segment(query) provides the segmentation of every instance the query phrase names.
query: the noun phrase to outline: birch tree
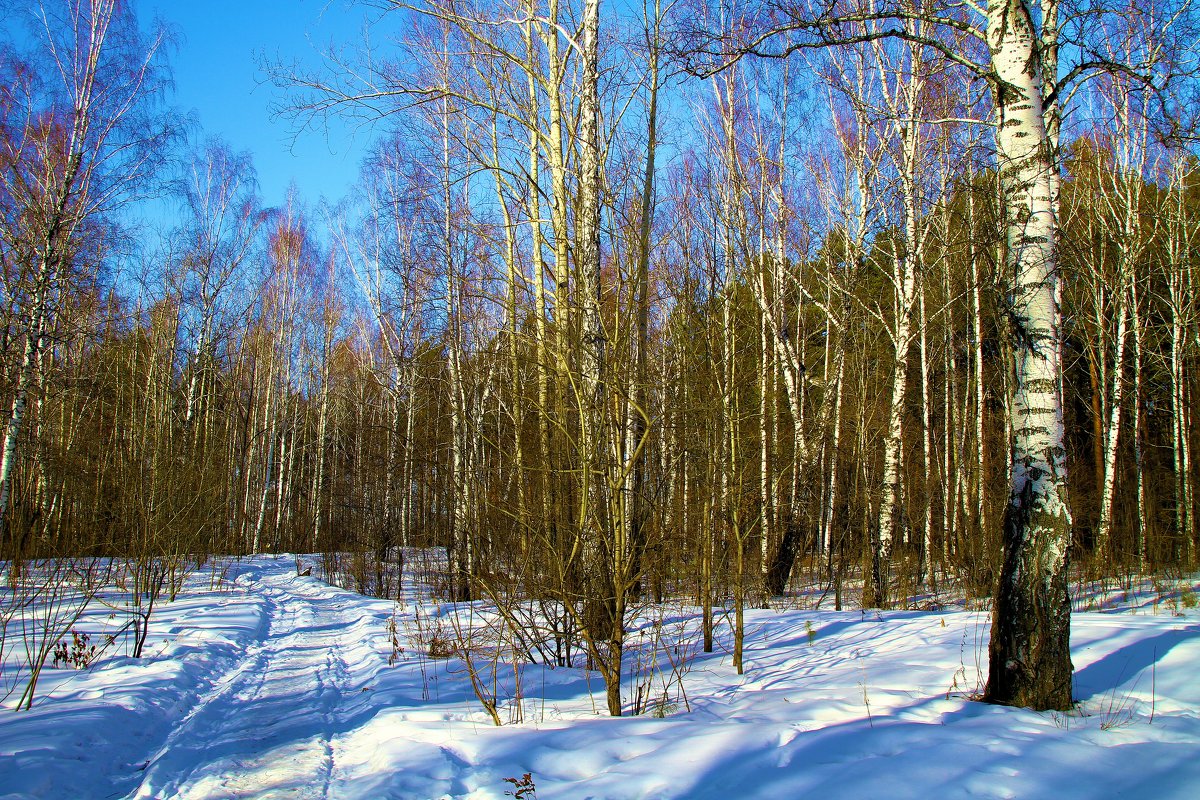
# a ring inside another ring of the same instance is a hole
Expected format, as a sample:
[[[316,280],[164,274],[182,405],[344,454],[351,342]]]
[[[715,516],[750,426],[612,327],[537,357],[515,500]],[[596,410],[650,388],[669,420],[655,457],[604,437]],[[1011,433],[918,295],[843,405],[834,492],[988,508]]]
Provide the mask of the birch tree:
[[[46,336],[58,311],[57,298],[76,268],[87,268],[78,257],[86,229],[144,191],[171,131],[154,112],[155,95],[162,86],[158,55],[162,37],[142,38],[129,8],[115,0],[75,0],[62,4],[43,3],[27,9],[6,3],[0,11],[11,21],[29,22],[28,59],[5,59],[4,81],[10,86],[0,107],[0,203],[0,253],[7,276],[20,276],[19,283],[6,285],[7,300],[18,308],[23,351],[12,379],[13,391],[4,416],[3,444],[0,453],[0,542],[8,538],[7,521],[19,440],[38,384],[38,370],[48,344]]]
[[[1188,400],[1189,372],[1189,356],[1200,311],[1196,306],[1194,253],[1200,232],[1196,211],[1188,201],[1188,191],[1195,178],[1194,169],[1189,173],[1183,153],[1172,152],[1168,170],[1167,192],[1163,212],[1165,223],[1165,256],[1162,267],[1165,280],[1164,302],[1168,310],[1168,330],[1169,352],[1166,358],[1169,377],[1171,415],[1172,420],[1171,445],[1173,455],[1175,526],[1177,534],[1183,538],[1187,564],[1196,564],[1197,528],[1195,521],[1195,492],[1192,480],[1192,417]]]
[[[745,56],[783,58],[796,51],[891,37],[923,44],[953,64],[989,81],[997,114],[996,155],[1004,201],[1004,253],[1009,293],[1008,317],[1014,349],[1011,456],[1011,483],[1003,527],[1003,561],[995,596],[987,697],[994,702],[1044,708],[1067,708],[1072,701],[1067,580],[1071,519],[1064,495],[1066,471],[1061,394],[1061,319],[1058,268],[1060,161],[1058,149],[1064,93],[1075,79],[1113,64],[1096,53],[1084,28],[1108,11],[1088,8],[1067,18],[1076,41],[1082,43],[1071,64],[1060,63],[1060,0],[996,0],[964,12],[955,4],[922,5],[886,0],[862,3],[754,5],[742,15],[746,34],[737,41],[703,29],[687,31],[685,48],[694,70],[708,75]],[[852,26],[867,20],[879,26],[874,32],[861,34]],[[916,21],[928,27],[923,34],[913,29]],[[1139,64],[1123,66],[1136,72]]]
[[[206,143],[176,183],[184,218],[175,235],[176,262],[170,279],[183,304],[183,326],[188,372],[185,420],[188,426],[207,409],[206,395],[211,390],[213,362],[220,345],[233,328],[243,324],[248,304],[247,269],[267,217],[258,198],[255,171],[248,155],[235,153],[219,140]]]

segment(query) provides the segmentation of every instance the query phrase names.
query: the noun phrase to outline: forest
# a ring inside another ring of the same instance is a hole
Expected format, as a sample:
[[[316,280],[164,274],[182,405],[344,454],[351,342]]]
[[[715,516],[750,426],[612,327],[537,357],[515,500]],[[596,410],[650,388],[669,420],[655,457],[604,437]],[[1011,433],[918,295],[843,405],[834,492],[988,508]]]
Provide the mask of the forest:
[[[732,619],[734,666],[741,672],[744,615],[809,587],[842,609],[936,609],[948,598],[995,602],[989,699],[1041,709],[1071,706],[1068,583],[1181,575],[1197,569],[1200,423],[1190,411],[1200,389],[1200,179],[1195,134],[1198,17],[1189,0],[1097,4],[1067,0],[838,0],[834,2],[455,0],[374,3],[387,33],[328,55],[319,71],[263,60],[279,111],[302,129],[336,116],[368,126],[375,138],[351,196],[321,200],[295,192],[281,208],[260,200],[252,157],[180,123],[170,95],[170,38],[120,0],[49,0],[8,16],[0,56],[0,341],[0,554],[16,609],[22,570],[53,573],[32,592],[65,582],[84,592],[120,573],[144,615],[174,597],[182,574],[216,556],[309,553],[363,595],[399,597],[397,559],[423,548],[445,549],[436,591],[447,601],[485,600],[517,617],[532,599],[545,630],[527,644],[529,657],[568,667],[583,658],[605,681],[608,712],[620,716],[628,621],[645,605],[683,597],[700,609],[706,651],[720,619]]]

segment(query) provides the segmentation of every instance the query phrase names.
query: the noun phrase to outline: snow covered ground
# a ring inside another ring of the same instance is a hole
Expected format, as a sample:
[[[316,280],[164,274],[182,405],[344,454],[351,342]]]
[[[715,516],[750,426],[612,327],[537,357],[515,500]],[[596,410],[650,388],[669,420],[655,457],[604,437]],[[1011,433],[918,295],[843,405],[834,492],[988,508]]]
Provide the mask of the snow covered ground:
[[[689,661],[679,689],[669,662],[640,672],[653,677],[652,714],[615,719],[604,716],[601,678],[581,670],[500,664],[495,676],[500,715],[507,724],[495,728],[476,697],[461,659],[428,657],[432,634],[448,618],[442,605],[369,599],[297,574],[293,557],[257,557],[230,566],[225,583],[214,587],[207,573],[192,576],[179,600],[156,611],[144,659],[105,656],[88,670],[47,669],[35,707],[27,712],[0,711],[0,798],[502,798],[528,772],[541,800],[581,798],[981,797],[985,798],[1200,798],[1200,613],[1175,599],[1150,594],[1131,604],[1097,596],[1072,621],[1078,709],[1070,714],[1041,714],[971,702],[986,655],[987,618],[980,612],[748,611],[747,674],[738,676],[729,663],[727,627],[715,653],[698,653],[694,619],[668,615],[663,626],[642,633],[679,639],[668,651]],[[98,610],[76,624],[99,638],[114,621]],[[491,687],[491,665],[475,663]]]

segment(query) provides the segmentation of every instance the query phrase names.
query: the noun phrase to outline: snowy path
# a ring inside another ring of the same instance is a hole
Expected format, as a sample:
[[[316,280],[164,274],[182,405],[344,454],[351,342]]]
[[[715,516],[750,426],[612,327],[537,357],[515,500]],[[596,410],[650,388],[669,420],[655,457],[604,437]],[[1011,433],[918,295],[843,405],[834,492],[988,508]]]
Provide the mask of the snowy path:
[[[263,573],[258,582],[269,620],[264,638],[252,646],[212,691],[205,695],[170,735],[162,748],[150,761],[139,789],[130,796],[138,798],[178,797],[183,798],[242,797],[273,798],[326,798],[336,763],[339,718],[336,711],[352,688],[349,663],[355,624],[348,594],[302,581],[282,571]]]

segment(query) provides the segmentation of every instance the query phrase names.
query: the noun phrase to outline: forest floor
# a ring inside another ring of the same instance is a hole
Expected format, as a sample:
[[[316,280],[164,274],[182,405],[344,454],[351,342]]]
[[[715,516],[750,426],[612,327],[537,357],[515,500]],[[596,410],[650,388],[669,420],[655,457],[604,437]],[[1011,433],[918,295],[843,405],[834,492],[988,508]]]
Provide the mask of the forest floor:
[[[47,666],[32,710],[13,713],[14,694],[0,712],[0,798],[505,798],[720,798],[782,797],[1193,798],[1200,796],[1200,619],[1195,603],[1196,579],[1141,586],[1142,592],[1091,592],[1081,599],[1071,627],[1078,707],[1067,713],[1037,713],[973,702],[986,666],[987,614],[956,607],[930,611],[861,612],[800,609],[747,611],[745,675],[732,669],[728,620],[721,617],[714,653],[701,653],[696,608],[647,608],[631,636],[626,702],[648,712],[618,719],[605,716],[603,682],[594,671],[512,662],[486,633],[495,611],[482,603],[456,608],[410,591],[401,603],[369,598],[299,575],[293,556],[261,556],[227,564],[220,582],[206,570],[191,575],[178,599],[156,610],[143,659],[105,652],[87,669]],[[120,615],[98,605],[74,626],[97,642],[121,623]],[[502,727],[495,726],[479,700],[458,643],[470,640],[475,649],[470,664],[486,697],[494,695]]]

